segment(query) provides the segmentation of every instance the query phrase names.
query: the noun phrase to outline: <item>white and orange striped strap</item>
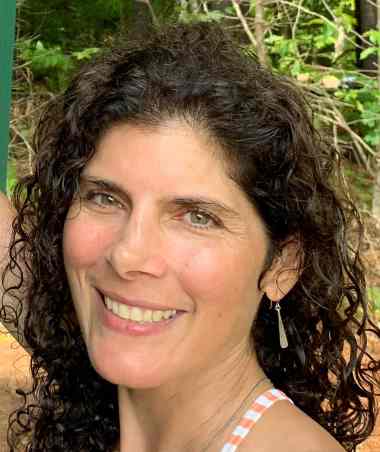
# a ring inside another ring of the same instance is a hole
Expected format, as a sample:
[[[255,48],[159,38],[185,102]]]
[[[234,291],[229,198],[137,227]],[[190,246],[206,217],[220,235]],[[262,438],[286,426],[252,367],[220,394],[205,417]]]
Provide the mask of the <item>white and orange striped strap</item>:
[[[221,452],[235,452],[249,432],[255,423],[256,424],[266,410],[272,406],[276,402],[280,400],[286,400],[293,404],[293,402],[282,392],[276,389],[269,389],[255,400],[249,410],[245,414],[240,422],[233,431],[229,439],[222,448]]]

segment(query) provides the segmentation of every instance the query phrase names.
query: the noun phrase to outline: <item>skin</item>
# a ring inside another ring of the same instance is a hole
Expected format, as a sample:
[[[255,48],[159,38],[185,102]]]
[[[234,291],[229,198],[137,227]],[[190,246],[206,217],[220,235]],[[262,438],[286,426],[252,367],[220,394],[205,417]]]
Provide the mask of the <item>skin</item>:
[[[0,192],[0,274],[1,276],[9,260],[9,245],[11,240],[12,224],[15,216],[15,212],[11,204],[6,195]],[[4,281],[4,286],[0,279],[0,300],[2,300],[7,308],[7,312],[10,318],[14,317],[14,311],[17,307],[16,299],[8,295],[3,298],[4,288],[18,284],[18,279],[12,274],[8,272]],[[20,338],[13,324],[4,323],[4,327],[20,342]],[[21,325],[23,322],[23,314],[19,320]],[[21,344],[27,349],[26,343]]]
[[[11,234],[11,226],[14,216],[14,212],[8,199],[4,194],[0,192],[0,254],[0,265],[7,261],[6,260]],[[4,267],[0,267],[2,269]]]
[[[224,425],[245,399],[254,384],[265,376],[250,348],[250,329],[264,292],[274,301],[278,301],[297,281],[294,249],[288,247],[258,284],[269,247],[269,241],[262,221],[239,187],[227,176],[219,148],[206,136],[178,122],[171,122],[152,129],[123,124],[109,130],[100,141],[95,155],[83,172],[80,195],[74,200],[65,222],[63,246],[65,266],[76,311],[92,364],[101,376],[118,386],[121,431],[120,448],[122,452],[133,450],[148,452],[201,451],[219,427]],[[154,336],[131,336],[109,328],[103,321],[105,308],[102,299],[104,292],[121,298],[145,300],[156,306],[185,311],[169,328]],[[208,451],[219,450],[234,425],[227,425],[226,429],[217,435]],[[264,381],[250,396],[248,403],[272,384]],[[287,405],[293,414],[294,408],[287,402],[278,402],[279,406]],[[199,202],[199,197],[210,202],[207,206]],[[250,447],[249,439],[244,447]]]

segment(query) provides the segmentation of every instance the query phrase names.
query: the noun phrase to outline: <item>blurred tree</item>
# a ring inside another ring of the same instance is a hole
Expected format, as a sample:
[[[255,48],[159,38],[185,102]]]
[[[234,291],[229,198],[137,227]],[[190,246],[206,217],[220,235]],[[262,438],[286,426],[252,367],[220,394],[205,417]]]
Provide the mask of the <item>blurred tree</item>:
[[[145,1],[141,0],[120,0],[120,23],[122,32],[127,33],[131,33],[135,35],[146,32],[148,27],[149,29],[155,20],[155,16],[153,8],[149,0]]]
[[[267,66],[268,64],[267,53],[264,40],[265,32],[265,9],[264,4],[266,3],[262,0],[256,0],[255,11],[255,33],[256,41],[257,55],[259,60],[262,65]]]
[[[355,5],[355,15],[357,23],[357,31],[361,37],[362,36],[371,29],[373,30],[377,28],[377,20],[378,8],[376,5],[376,0],[356,0]],[[359,45],[356,49],[357,63],[358,68],[375,77],[377,76],[377,56],[374,52],[363,59],[360,59],[360,49]],[[369,47],[369,44],[361,42],[357,43],[365,49]]]
[[[375,180],[373,193],[372,204],[372,212],[374,216],[380,219],[380,141],[377,146],[377,172]],[[380,0],[377,0],[377,24],[378,41],[377,62],[377,74],[378,90],[380,94]],[[377,125],[380,130],[380,119],[377,119]],[[376,64],[376,60],[372,63]]]
[[[107,36],[118,32],[120,13],[120,0],[68,0],[26,0],[20,9],[20,31],[23,36],[38,36],[43,42],[47,42],[51,46],[59,45],[67,50],[80,50],[86,47],[95,46],[101,43]]]
[[[63,89],[72,69],[81,60],[89,57],[100,48],[111,43],[119,33],[149,34],[151,27],[169,21],[218,21],[231,32],[248,53],[255,53],[263,63],[268,62],[276,72],[297,79],[306,92],[320,128],[332,134],[334,144],[342,153],[363,166],[371,176],[375,176],[374,163],[380,141],[380,128],[378,122],[380,115],[380,92],[376,77],[368,77],[369,71],[374,75],[377,69],[376,60],[380,43],[380,33],[376,29],[376,0],[302,0],[294,2],[290,0],[69,0],[21,0],[23,4],[20,13],[20,31],[23,41],[19,47],[20,62],[31,72],[31,79],[53,92]]]
[[[149,29],[153,26],[157,26],[171,20],[175,12],[175,8],[176,4],[175,0],[120,0],[120,19],[122,32],[136,35],[149,33]]]

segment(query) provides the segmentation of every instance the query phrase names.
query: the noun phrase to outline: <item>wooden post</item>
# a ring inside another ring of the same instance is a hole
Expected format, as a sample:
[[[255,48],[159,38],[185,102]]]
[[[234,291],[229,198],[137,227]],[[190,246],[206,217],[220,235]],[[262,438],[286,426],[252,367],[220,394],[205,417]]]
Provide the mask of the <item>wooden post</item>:
[[[15,37],[16,0],[1,0],[0,5],[0,95],[0,190],[6,192],[7,182],[7,167],[8,155],[9,133],[10,103],[11,101],[12,62],[13,64],[13,52]]]

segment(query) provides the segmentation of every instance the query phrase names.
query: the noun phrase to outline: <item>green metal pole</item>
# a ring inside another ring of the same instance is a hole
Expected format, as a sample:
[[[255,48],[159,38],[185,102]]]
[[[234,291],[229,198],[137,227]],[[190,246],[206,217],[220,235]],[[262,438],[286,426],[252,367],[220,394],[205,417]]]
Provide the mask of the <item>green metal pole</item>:
[[[10,105],[11,101],[11,90],[12,74],[13,52],[15,37],[16,0],[1,0],[0,3],[0,190],[6,193],[7,181],[7,167],[8,155],[9,133]]]

